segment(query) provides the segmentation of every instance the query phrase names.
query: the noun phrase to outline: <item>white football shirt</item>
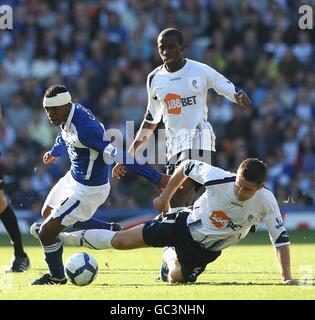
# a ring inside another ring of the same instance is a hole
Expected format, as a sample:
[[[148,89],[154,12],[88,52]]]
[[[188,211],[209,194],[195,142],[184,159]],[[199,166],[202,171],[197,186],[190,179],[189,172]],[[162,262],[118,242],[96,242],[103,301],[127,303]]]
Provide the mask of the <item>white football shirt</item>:
[[[206,187],[206,191],[195,203],[187,219],[187,224],[192,236],[194,240],[199,242],[214,251],[218,251],[237,243],[246,236],[249,231],[251,226],[263,219],[266,224],[272,244],[276,247],[289,244],[289,241],[280,243],[275,243],[282,232],[286,230],[283,224],[281,214],[276,200],[272,192],[266,188],[259,189],[253,197],[245,201],[239,201],[234,194],[234,184],[236,175],[232,173],[199,161],[193,160],[186,160],[184,170],[186,175]]]
[[[215,151],[215,137],[211,125],[207,122],[208,112],[208,108],[206,103],[208,90],[212,88],[219,94],[224,96],[235,103],[235,86],[221,74],[209,66],[193,60],[187,59],[185,65],[179,70],[175,72],[168,72],[163,64],[149,74],[147,80],[148,102],[146,114],[145,118],[147,122],[154,124],[159,123],[162,118],[166,129],[167,159],[186,149],[202,149]]]

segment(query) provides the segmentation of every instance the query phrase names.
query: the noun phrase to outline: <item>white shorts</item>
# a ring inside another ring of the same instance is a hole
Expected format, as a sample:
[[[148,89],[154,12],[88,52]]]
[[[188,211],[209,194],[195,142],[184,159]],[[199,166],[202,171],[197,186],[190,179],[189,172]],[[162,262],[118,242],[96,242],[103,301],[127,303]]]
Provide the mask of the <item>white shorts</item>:
[[[216,138],[212,127],[209,122],[202,120],[198,125],[196,129],[179,129],[181,130],[170,129],[170,128],[166,130],[166,157],[168,161],[174,156],[184,150],[205,150],[216,151],[215,146],[215,140]]]
[[[106,201],[110,191],[110,185],[109,183],[99,186],[86,186],[74,180],[69,170],[65,176],[61,178],[51,190],[46,199],[44,207],[48,206],[53,208],[50,217],[59,220],[63,226],[68,226],[72,225],[78,221],[82,222],[90,219],[94,214],[98,207]]]

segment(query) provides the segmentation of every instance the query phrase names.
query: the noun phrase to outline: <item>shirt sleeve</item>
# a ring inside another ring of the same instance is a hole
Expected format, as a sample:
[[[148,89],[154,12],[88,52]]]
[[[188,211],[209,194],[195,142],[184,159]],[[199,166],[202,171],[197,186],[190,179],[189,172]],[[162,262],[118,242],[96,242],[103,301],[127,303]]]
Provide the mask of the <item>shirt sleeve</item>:
[[[147,79],[147,86],[148,102],[145,117],[145,121],[152,124],[156,124],[160,122],[162,117],[162,107],[159,100],[158,99],[153,92],[152,87],[152,75],[149,75]]]
[[[89,126],[82,127],[78,132],[78,136],[79,140],[83,145],[87,147],[95,150],[103,154],[105,148],[111,143],[110,139],[106,140],[106,132],[104,128],[101,124],[97,123],[96,124]]]
[[[270,239],[274,247],[278,247],[290,244],[289,237],[287,232],[284,226],[279,207],[275,198],[271,191],[267,199],[264,201],[266,209],[266,214],[264,218],[265,223],[268,230]]]
[[[60,157],[61,156],[67,152],[67,148],[65,142],[62,137],[61,132],[60,130],[56,138],[55,143],[50,152],[52,156],[56,157]]]
[[[145,178],[153,183],[158,183],[161,176],[159,172],[150,167],[146,165],[139,164],[136,159],[124,151],[116,147],[112,143],[110,139],[106,139],[106,133],[104,128],[101,125],[93,127],[89,127],[81,132],[79,136],[80,142],[86,146],[100,152],[103,156],[104,161],[107,165],[111,165],[116,162],[124,164],[130,171],[139,175]]]
[[[235,175],[235,174],[213,166],[206,163],[195,160],[186,160],[184,163],[184,174],[190,178],[194,180],[200,184],[205,185],[210,181],[221,179],[223,179],[236,176]]]
[[[205,66],[207,74],[207,80],[208,88],[213,88],[219,95],[223,95],[224,96],[231,101],[235,103],[236,103],[236,101],[234,97],[235,92],[236,94],[236,89],[233,83],[218,72],[214,69],[206,65]]]

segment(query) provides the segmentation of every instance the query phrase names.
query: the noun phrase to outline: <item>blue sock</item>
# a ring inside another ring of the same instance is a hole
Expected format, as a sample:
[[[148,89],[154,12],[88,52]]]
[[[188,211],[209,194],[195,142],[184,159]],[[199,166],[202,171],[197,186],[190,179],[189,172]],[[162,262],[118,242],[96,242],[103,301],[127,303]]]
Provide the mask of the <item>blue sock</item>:
[[[58,241],[58,242],[52,245],[44,246],[43,244],[43,248],[45,256],[45,260],[48,266],[51,276],[58,279],[61,279],[65,278],[64,269],[62,260],[63,248],[61,241]]]
[[[92,218],[88,220],[83,222],[79,222],[79,221],[74,224],[73,225],[74,228],[85,230],[94,229],[101,229],[110,230],[111,226],[111,224],[107,222],[94,218]]]

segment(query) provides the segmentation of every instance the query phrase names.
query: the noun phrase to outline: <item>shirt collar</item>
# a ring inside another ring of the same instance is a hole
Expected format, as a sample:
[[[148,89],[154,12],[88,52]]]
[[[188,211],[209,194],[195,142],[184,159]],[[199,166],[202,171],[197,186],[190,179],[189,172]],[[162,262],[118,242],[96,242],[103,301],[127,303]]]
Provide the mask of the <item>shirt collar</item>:
[[[62,126],[63,129],[67,131],[70,129],[70,125],[74,114],[75,108],[74,104],[72,102],[72,106],[69,114],[66,121]]]

